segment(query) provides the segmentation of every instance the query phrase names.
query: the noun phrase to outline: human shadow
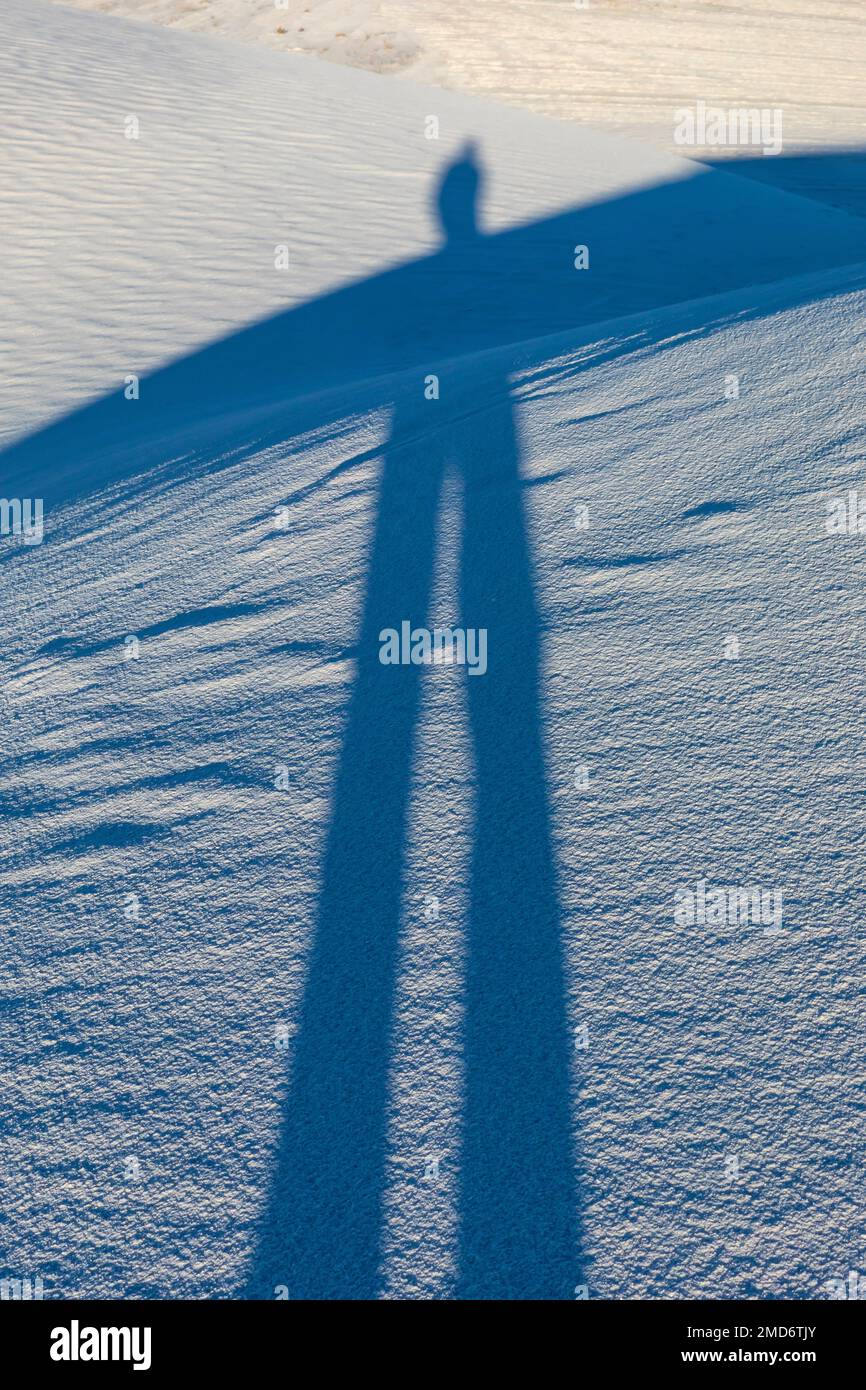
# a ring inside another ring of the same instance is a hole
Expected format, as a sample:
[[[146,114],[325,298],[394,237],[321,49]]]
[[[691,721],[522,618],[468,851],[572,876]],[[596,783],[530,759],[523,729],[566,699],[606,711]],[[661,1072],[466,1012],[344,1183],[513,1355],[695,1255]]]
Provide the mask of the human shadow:
[[[474,759],[474,807],[462,1044],[465,1068],[456,1293],[463,1298],[560,1298],[583,1281],[561,922],[544,763],[538,667],[543,630],[535,590],[505,347],[593,326],[595,360],[665,343],[678,333],[710,333],[719,323],[703,297],[743,289],[747,299],[717,311],[741,321],[769,312],[761,286],[810,270],[832,270],[863,259],[862,224],[855,218],[765,189],[729,171],[700,171],[495,233],[481,233],[476,218],[479,166],[470,152],[445,172],[437,198],[444,248],[264,320],[142,378],[140,401],[127,403],[119,390],[20,441],[0,455],[4,493],[46,497],[46,509],[82,494],[163,471],[172,482],[182,466],[207,473],[310,429],[337,429],[349,390],[362,389],[365,409],[392,406],[349,704],[324,853],[317,917],[273,1178],[243,1296],[271,1298],[280,1284],[295,1298],[370,1298],[380,1294],[390,1055],[410,787],[424,665],[385,665],[379,660],[381,630],[428,623],[439,501],[447,467],[461,475],[463,508],[459,587],[462,625],[487,631],[488,671],[463,680]],[[417,411],[394,373],[417,370],[416,395],[424,375],[488,351],[482,398],[441,430],[418,430]],[[644,311],[639,325],[596,331],[599,323]],[[794,280],[775,302],[795,304],[806,291]],[[575,245],[589,247],[590,271],[575,269]],[[362,460],[338,462],[325,478]]]
[[[465,1087],[459,1207],[459,1297],[562,1298],[578,1280],[577,1218],[561,929],[543,762],[538,683],[539,627],[508,381],[492,379],[482,409],[458,428],[413,441],[415,410],[396,411],[385,458],[351,698],[325,855],[321,898],[273,1184],[248,1293],[267,1297],[281,1283],[297,1298],[374,1298],[380,1290],[390,1052],[410,787],[424,665],[383,665],[380,634],[407,621],[419,630],[429,623],[439,504],[446,467],[460,471],[464,506],[459,588],[462,627],[487,632],[487,670],[467,668],[465,684],[475,763],[475,815],[467,937],[464,1051]],[[471,156],[450,167],[439,189],[439,214],[447,237],[442,256],[482,265],[486,249],[474,217],[479,170]]]
[[[246,1291],[249,1297],[270,1297],[280,1284],[300,1299],[376,1298],[382,1290],[383,1195],[386,1187],[388,1090],[411,777],[424,665],[383,665],[380,637],[404,624],[419,631],[429,624],[439,505],[446,467],[459,473],[463,508],[459,588],[461,624],[487,633],[488,670],[464,678],[474,763],[474,816],[467,925],[463,1056],[465,1076],[458,1200],[458,1269],[454,1293],[458,1298],[559,1299],[571,1296],[582,1275],[562,930],[545,774],[539,689],[540,625],[508,378],[491,363],[481,401],[461,414],[457,427],[417,435],[417,404],[398,397],[384,460],[352,689],[325,853],[320,902],[273,1182]],[[402,271],[405,317],[422,331],[459,286],[460,307],[445,342],[483,351],[492,276],[507,299],[509,321],[522,339],[543,319],[550,329],[563,312],[578,320],[573,288],[560,276],[564,299],[533,304],[515,273],[526,251],[480,233],[476,212],[481,171],[471,151],[444,172],[436,203],[446,242],[431,275],[417,281]],[[444,343],[428,343],[425,367],[436,370]],[[537,252],[564,228],[534,229]],[[666,198],[694,197],[694,190],[665,190]],[[613,224],[603,216],[594,225],[610,232]]]

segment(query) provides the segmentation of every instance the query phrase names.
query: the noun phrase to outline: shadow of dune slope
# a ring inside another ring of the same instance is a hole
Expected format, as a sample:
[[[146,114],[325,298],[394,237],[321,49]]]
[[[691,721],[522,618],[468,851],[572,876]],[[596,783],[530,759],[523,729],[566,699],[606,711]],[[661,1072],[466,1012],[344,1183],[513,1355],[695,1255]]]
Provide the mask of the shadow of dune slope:
[[[381,632],[429,622],[439,506],[446,469],[459,474],[463,504],[458,590],[461,628],[485,633],[487,667],[462,683],[472,744],[473,819],[466,935],[464,1066],[455,1294],[461,1298],[566,1299],[582,1279],[581,1227],[561,919],[545,767],[539,672],[542,639],[510,386],[504,366],[491,364],[476,408],[419,437],[415,412],[393,397],[393,374],[415,367],[424,374],[455,358],[863,259],[862,226],[852,217],[713,170],[488,236],[477,225],[481,170],[471,151],[445,171],[436,196],[443,249],[246,328],[142,379],[140,401],[125,401],[121,390],[20,441],[0,457],[3,493],[46,497],[46,508],[197,451],[204,471],[232,449],[246,454],[292,435],[298,419],[322,426],[339,417],[341,385],[364,383],[368,408],[393,407],[391,434],[385,445],[353,677],[322,859],[315,924],[273,1174],[241,1296],[268,1299],[284,1284],[292,1298],[372,1299],[381,1295],[392,1027],[408,833],[407,822],[424,664],[381,661]],[[214,610],[190,608],[188,623],[206,623]],[[589,269],[575,268],[575,247],[588,248]]]
[[[388,401],[372,379],[412,367],[429,370],[446,359],[588,326],[592,323],[854,262],[864,257],[863,224],[842,212],[789,196],[734,173],[685,164],[687,177],[466,242],[455,237],[443,251],[395,267],[247,327],[141,379],[139,400],[126,401],[121,380],[117,390],[14,443],[0,456],[0,477],[5,494],[44,495],[46,508],[133,476],[171,458],[219,443],[219,455],[263,446],[261,437],[251,443],[252,417],[277,405],[288,406],[313,393],[370,380],[370,408]],[[588,247],[589,269],[575,269],[576,246]]]
[[[703,161],[713,168],[840,209],[860,217],[866,217],[866,152],[848,149],[828,149],[817,156],[809,154],[781,154],[776,156],[736,157],[715,161]]]
[[[422,676],[420,665],[383,666],[379,646],[383,630],[428,622],[438,509],[446,466],[462,478],[463,518],[459,589],[461,623],[486,630],[490,659],[485,674],[465,681],[474,763],[474,816],[466,937],[465,1019],[462,1042],[465,1077],[459,1169],[456,1296],[465,1299],[566,1299],[582,1280],[583,1258],[561,919],[546,784],[539,679],[541,632],[520,480],[520,461],[508,379],[492,367],[478,408],[451,419],[448,429],[419,439],[413,410],[398,401],[386,445],[353,682],[324,856],[318,912],[273,1179],[243,1295],[268,1299],[281,1286],[300,1299],[369,1299],[381,1296],[384,1280],[382,1234],[388,1151],[388,1086],[410,792]],[[575,225],[568,218],[490,239],[479,233],[474,214],[480,172],[469,157],[446,172],[437,208],[446,238],[442,253],[404,277],[402,307],[427,344],[418,366],[500,341],[503,326],[492,311],[497,294],[506,297],[508,334],[523,338],[594,320],[601,313],[662,299],[671,261],[624,287],[610,274],[594,287],[554,261],[554,248],[575,245]],[[701,276],[693,258],[677,289],[721,288],[742,276],[747,237],[740,232],[712,271]],[[612,209],[595,210],[599,258],[616,222]],[[660,191],[655,232],[660,238],[663,200],[686,198],[696,190],[680,185]],[[521,265],[545,286],[542,305],[519,275]],[[421,350],[412,332],[400,340],[403,358]],[[772,279],[764,252],[750,261]],[[383,339],[373,349],[390,354],[394,344]]]

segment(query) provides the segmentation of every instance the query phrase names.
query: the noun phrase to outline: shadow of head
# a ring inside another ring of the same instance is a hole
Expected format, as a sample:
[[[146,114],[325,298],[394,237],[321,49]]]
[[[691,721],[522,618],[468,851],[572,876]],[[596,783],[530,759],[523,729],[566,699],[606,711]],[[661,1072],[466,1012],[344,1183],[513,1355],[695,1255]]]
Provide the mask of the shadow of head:
[[[451,246],[471,240],[479,235],[477,216],[478,203],[483,181],[483,171],[473,143],[467,143],[458,157],[447,167],[438,184],[435,197],[435,206],[446,244]]]

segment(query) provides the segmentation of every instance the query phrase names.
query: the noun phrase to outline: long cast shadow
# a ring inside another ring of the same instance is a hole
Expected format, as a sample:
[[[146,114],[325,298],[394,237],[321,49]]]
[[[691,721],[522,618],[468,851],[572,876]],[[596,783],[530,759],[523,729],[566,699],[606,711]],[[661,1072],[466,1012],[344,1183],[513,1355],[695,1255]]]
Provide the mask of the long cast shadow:
[[[476,413],[466,415],[445,442],[417,442],[412,413],[398,404],[385,459],[353,685],[325,853],[318,916],[276,1169],[245,1294],[267,1298],[283,1283],[295,1298],[373,1298],[380,1292],[382,1204],[385,1179],[388,1070],[411,772],[423,668],[379,663],[379,633],[406,620],[424,626],[428,615],[438,506],[445,467],[454,463],[462,474],[464,507],[460,578],[461,623],[488,631],[488,671],[465,680],[475,766],[475,810],[468,933],[464,1054],[466,1071],[457,1292],[462,1297],[564,1297],[581,1278],[560,918],[545,780],[539,697],[540,633],[508,381],[493,376]],[[674,302],[861,259],[862,224],[835,211],[815,213],[821,232],[804,264],[802,237],[814,218],[806,203],[781,201],[730,173],[704,173],[486,237],[475,223],[477,168],[466,158],[451,169],[439,190],[445,249],[258,324],[145,378],[137,415],[117,392],[8,449],[2,457],[5,493],[39,494],[56,503],[119,478],[117,438],[127,444],[120,470],[130,477],[167,460],[185,439],[207,468],[212,442],[249,453],[306,425],[340,418],[340,384],[368,377],[370,408],[388,400],[390,372],[417,364],[430,372],[447,359]],[[570,256],[576,240],[590,244],[592,276],[577,275]],[[623,275],[643,247],[649,256],[641,274]]]
[[[459,1258],[455,1294],[461,1298],[567,1298],[581,1277],[563,945],[545,778],[539,687],[540,632],[508,380],[486,380],[483,407],[465,414],[455,431],[413,442],[415,411],[397,406],[385,457],[352,694],[324,862],[322,890],[277,1167],[245,1295],[269,1298],[281,1283],[300,1299],[370,1299],[381,1294],[383,1199],[386,1184],[388,1084],[410,788],[423,667],[381,665],[378,648],[383,630],[427,626],[435,557],[435,525],[446,466],[460,470],[464,508],[459,588],[462,626],[487,631],[488,670],[465,681],[475,766],[475,818],[470,880],[463,1045],[465,1082],[459,1186]],[[469,157],[449,169],[441,185],[438,208],[447,240],[437,266],[438,284],[488,285],[493,251],[475,222],[479,169]],[[426,317],[414,301],[409,318],[422,324]]]
[[[320,908],[274,1185],[248,1293],[267,1297],[282,1282],[299,1298],[371,1298],[379,1294],[390,1045],[410,780],[418,717],[421,665],[383,665],[379,658],[381,630],[427,624],[435,556],[436,520],[446,466],[461,469],[465,501],[460,588],[462,625],[487,630],[488,671],[465,677],[476,766],[476,819],[471,879],[464,1044],[466,1095],[460,1186],[460,1294],[465,1297],[563,1297],[575,1280],[577,1206],[572,1153],[564,977],[538,709],[538,625],[507,380],[491,383],[488,408],[460,426],[455,445],[445,431],[420,446],[412,440],[412,421],[396,414],[386,455],[351,702],[327,847]],[[440,209],[448,238],[445,252],[466,265],[485,251],[475,225],[476,166],[467,160],[452,167],[441,186]]]
[[[284,441],[291,433],[338,418],[344,390],[354,382],[366,382],[368,409],[389,405],[390,373],[415,366],[430,371],[435,362],[580,328],[601,321],[864,260],[863,220],[762,185],[793,170],[798,188],[849,187],[852,205],[858,203],[865,154],[855,151],[804,160],[727,161],[719,170],[683,161],[683,177],[574,208],[483,237],[483,255],[454,248],[399,265],[254,323],[142,377],[140,400],[126,401],[121,381],[116,390],[11,443],[0,456],[3,495],[43,496],[47,514],[66,501],[179,460],[203,472]],[[574,246],[589,247],[590,271],[574,270]],[[753,311],[741,307],[739,317],[766,312],[758,300]],[[647,341],[652,341],[652,324],[643,325]]]

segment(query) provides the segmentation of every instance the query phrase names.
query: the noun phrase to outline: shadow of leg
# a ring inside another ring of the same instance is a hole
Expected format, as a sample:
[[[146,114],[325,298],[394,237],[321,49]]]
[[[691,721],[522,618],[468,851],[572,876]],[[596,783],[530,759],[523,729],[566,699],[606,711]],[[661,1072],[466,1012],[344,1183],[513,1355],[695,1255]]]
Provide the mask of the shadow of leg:
[[[379,631],[409,619],[415,626],[425,622],[434,560],[434,531],[442,476],[440,463],[423,444],[400,443],[401,427],[397,418],[384,466],[357,660],[324,862],[322,890],[275,1179],[247,1297],[272,1297],[276,1284],[287,1284],[290,1298],[327,1299],[373,1298],[378,1294],[386,1137],[386,1100],[413,738],[418,713],[420,666],[380,664]]]
[[[465,521],[461,567],[462,620],[467,627],[488,628],[487,674],[467,675],[468,705],[478,771],[468,949],[465,1038],[466,1102],[461,1188],[460,1298],[566,1298],[579,1280],[578,1241],[569,1075],[570,1065],[560,922],[545,784],[538,687],[539,631],[511,411],[504,382],[501,404],[468,422],[457,442],[465,479]]]

